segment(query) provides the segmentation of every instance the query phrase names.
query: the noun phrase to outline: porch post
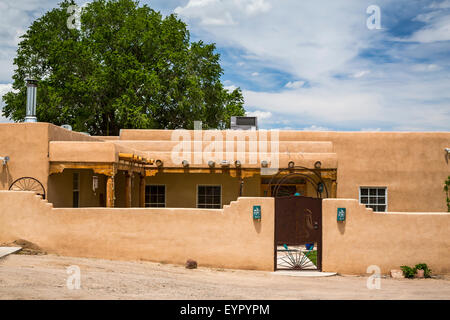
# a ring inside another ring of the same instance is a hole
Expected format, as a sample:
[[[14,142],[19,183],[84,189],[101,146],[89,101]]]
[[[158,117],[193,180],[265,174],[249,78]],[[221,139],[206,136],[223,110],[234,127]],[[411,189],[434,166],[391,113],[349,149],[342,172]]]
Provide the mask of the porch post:
[[[141,207],[145,207],[145,175],[140,174],[142,175],[140,175],[139,193],[139,206]]]
[[[115,198],[114,192],[115,194],[114,177],[115,176],[107,176],[106,189],[106,207],[111,208],[115,207],[114,206]]]
[[[125,206],[126,208],[130,208],[131,206],[131,176],[130,172],[127,171],[125,174],[126,181],[125,182]]]
[[[332,180],[331,187],[331,198],[337,198],[337,184],[336,180]]]

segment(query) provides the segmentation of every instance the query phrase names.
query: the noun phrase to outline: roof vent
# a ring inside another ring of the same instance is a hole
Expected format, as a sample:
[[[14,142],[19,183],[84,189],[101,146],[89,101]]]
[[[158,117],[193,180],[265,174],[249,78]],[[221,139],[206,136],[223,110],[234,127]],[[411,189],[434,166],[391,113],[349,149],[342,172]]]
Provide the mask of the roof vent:
[[[27,78],[26,80],[25,78],[27,89],[27,96],[26,113],[25,122],[37,122],[36,111],[37,90],[38,82],[37,80],[31,78]]]
[[[230,126],[232,130],[257,130],[258,128],[257,121],[257,117],[250,117],[236,116],[232,116],[231,118],[231,122]]]

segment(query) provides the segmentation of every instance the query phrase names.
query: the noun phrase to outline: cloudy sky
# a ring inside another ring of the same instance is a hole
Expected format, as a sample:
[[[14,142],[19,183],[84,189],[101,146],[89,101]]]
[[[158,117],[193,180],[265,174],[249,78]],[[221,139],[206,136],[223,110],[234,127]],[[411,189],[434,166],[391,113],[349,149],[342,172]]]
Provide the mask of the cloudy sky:
[[[311,130],[449,131],[450,125],[450,0],[376,0],[182,0],[140,0],[163,14],[175,13],[188,24],[192,39],[216,42],[224,70],[223,81],[228,88],[240,87],[243,91],[246,107],[250,115],[257,115],[263,128]],[[59,0],[0,0],[0,95],[9,90],[14,67],[13,61],[19,37],[34,19],[58,4]],[[367,28],[375,22],[371,17],[374,11],[366,12],[370,5],[379,6],[381,15],[380,28]],[[87,2],[79,0],[79,5]]]

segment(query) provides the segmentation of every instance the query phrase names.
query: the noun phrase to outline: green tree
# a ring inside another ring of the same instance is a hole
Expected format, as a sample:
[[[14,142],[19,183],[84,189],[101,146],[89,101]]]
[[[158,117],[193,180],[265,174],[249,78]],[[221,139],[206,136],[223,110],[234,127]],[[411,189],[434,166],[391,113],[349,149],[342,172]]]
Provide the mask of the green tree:
[[[39,80],[37,114],[39,121],[50,122],[57,125],[70,124],[76,130],[98,135],[117,135],[121,128],[192,129],[196,120],[201,120],[205,129],[228,127],[230,115],[244,115],[242,90],[227,91],[219,79],[224,72],[219,63],[220,56],[216,51],[215,45],[202,42],[191,42],[186,25],[173,14],[165,17],[145,5],[141,6],[137,0],[95,0],[82,10],[80,28],[69,28],[67,24],[71,20],[69,6],[75,4],[73,0],[64,0],[59,6],[35,21],[22,37],[14,62],[17,68],[13,77],[13,89],[18,92],[9,92],[4,97],[3,115],[17,122],[25,119],[26,94],[25,79],[30,75]]]

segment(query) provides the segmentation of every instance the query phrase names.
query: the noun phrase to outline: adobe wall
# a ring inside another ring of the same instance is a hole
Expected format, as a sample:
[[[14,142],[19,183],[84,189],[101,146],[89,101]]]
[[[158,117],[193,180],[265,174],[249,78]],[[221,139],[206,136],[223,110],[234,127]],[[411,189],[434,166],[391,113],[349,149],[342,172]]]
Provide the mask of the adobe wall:
[[[140,208],[126,209],[89,208],[79,209],[54,209],[52,205],[41,200],[31,192],[16,192],[0,191],[0,243],[22,238],[35,243],[50,253],[72,256],[125,260],[145,260],[178,264],[184,264],[187,259],[194,259],[202,266],[221,268],[234,268],[272,271],[274,267],[274,200],[270,198],[242,198],[221,210],[197,209]],[[252,205],[262,205],[262,218],[260,222],[254,221],[252,215]]]
[[[0,190],[8,190],[12,182],[21,177],[33,177],[41,182],[48,194],[49,152],[49,141],[97,141],[99,139],[76,132],[70,131],[48,123],[39,123],[10,123],[0,124],[0,156],[9,156],[10,160],[6,166],[0,165]]]
[[[0,156],[9,156],[10,160],[7,165],[0,164],[0,190],[8,190],[11,184],[17,179],[23,177],[32,177],[39,180],[47,191],[47,179],[49,170],[48,161],[48,124],[42,123],[21,123],[19,124],[0,124]]]
[[[398,213],[394,212],[382,213],[375,213],[370,209],[366,209],[364,205],[360,205],[357,200],[349,199],[325,199],[322,204],[323,212],[323,271],[330,271],[345,274],[365,274],[369,265],[376,265],[380,267],[382,273],[386,274],[392,269],[399,269],[403,265],[414,266],[419,263],[425,263],[436,273],[450,273],[450,213]],[[337,222],[337,208],[346,208],[346,222]]]

